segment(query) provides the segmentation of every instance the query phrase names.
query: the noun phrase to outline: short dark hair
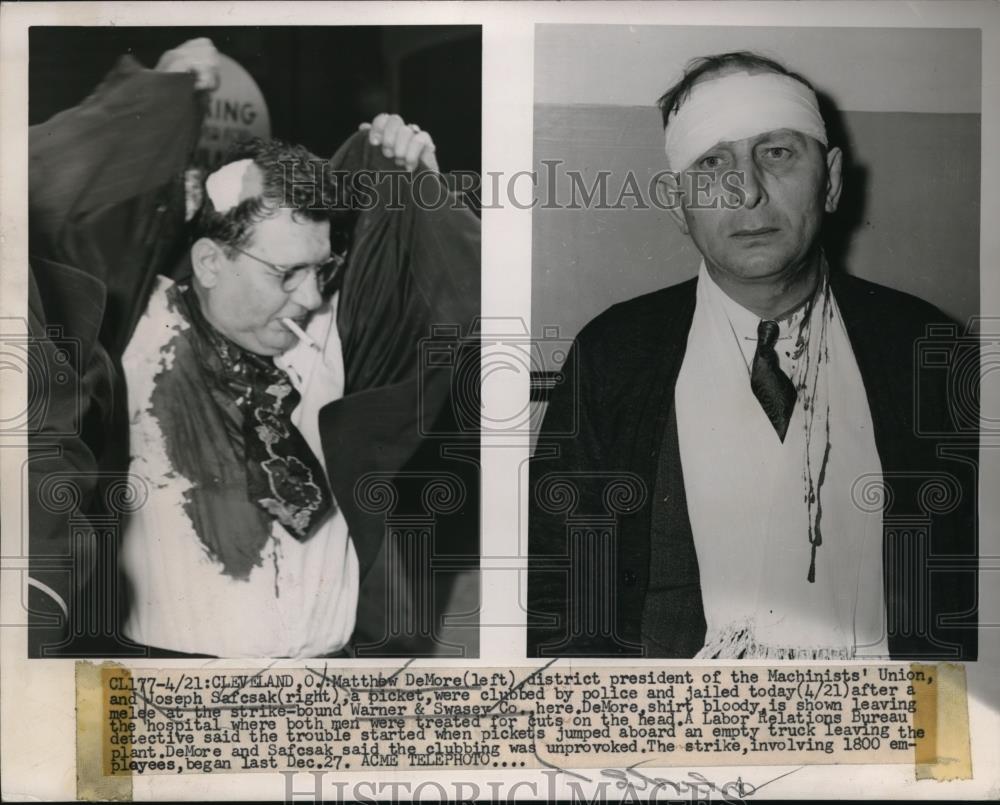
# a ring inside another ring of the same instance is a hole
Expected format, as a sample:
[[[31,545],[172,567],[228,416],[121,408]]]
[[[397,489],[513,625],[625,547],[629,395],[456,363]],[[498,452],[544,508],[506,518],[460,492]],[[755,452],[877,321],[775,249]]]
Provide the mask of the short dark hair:
[[[813,89],[812,84],[802,76],[790,70],[780,63],[770,58],[748,51],[735,51],[716,55],[698,57],[689,61],[680,80],[669,88],[657,101],[661,114],[664,129],[667,128],[670,115],[676,112],[689,95],[693,86],[701,77],[729,70],[752,70],[776,73],[790,77]]]
[[[251,236],[253,225],[274,215],[280,208],[290,208],[297,218],[321,222],[337,220],[338,178],[327,162],[301,146],[289,144],[276,139],[266,140],[257,138],[237,143],[228,153],[221,166],[243,159],[251,159],[261,172],[263,189],[259,196],[243,200],[225,213],[218,212],[203,188],[201,206],[192,222],[193,240],[204,237],[218,241],[234,256],[231,247],[246,247]]]

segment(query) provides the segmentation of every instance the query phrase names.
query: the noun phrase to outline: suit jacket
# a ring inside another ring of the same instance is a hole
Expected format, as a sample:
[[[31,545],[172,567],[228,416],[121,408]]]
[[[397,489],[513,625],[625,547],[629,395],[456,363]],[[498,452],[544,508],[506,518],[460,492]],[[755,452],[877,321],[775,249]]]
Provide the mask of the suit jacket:
[[[362,210],[349,218],[350,243],[337,310],[337,325],[341,335],[345,375],[344,396],[320,410],[319,425],[331,488],[348,522],[359,562],[360,585],[357,624],[352,643],[355,653],[371,656],[411,656],[441,653],[436,627],[456,574],[401,560],[414,555],[466,570],[478,567],[479,405],[466,388],[478,389],[479,343],[474,327],[480,309],[480,224],[476,215],[448,191],[445,176],[403,171],[368,142],[366,133],[355,133],[331,157],[331,168],[360,177],[378,177],[371,186],[347,180],[342,188],[344,208]],[[422,546],[411,523],[433,522],[428,544]],[[453,494],[455,505],[435,505],[435,489]],[[404,520],[411,525],[401,530],[393,527]],[[381,203],[365,202],[368,192]],[[448,200],[447,204],[427,203],[429,199]]]
[[[695,311],[695,279],[615,305],[589,323],[575,340],[549,404],[531,466],[528,602],[528,656],[647,656],[640,634],[641,615],[650,580],[650,533],[662,534],[673,560],[656,586],[668,590],[676,617],[669,656],[689,657],[702,646],[705,628],[696,555],[687,512],[673,409],[673,394]],[[886,489],[882,500],[884,528],[884,572],[889,648],[893,658],[976,658],[977,457],[978,453],[978,353],[943,313],[920,299],[856,278],[836,273],[830,280],[866,387]],[[956,379],[956,366],[974,367]]]

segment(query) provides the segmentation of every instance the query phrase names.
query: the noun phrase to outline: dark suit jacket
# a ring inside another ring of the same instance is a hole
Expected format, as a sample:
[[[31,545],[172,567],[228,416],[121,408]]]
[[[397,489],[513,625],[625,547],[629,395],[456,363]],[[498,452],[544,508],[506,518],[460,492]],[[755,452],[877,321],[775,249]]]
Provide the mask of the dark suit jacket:
[[[379,204],[364,201],[368,186],[348,180],[342,189],[344,208],[362,210],[349,217],[350,243],[337,312],[345,370],[344,396],[320,410],[319,425],[331,488],[347,519],[359,562],[360,585],[357,624],[351,643],[359,656],[416,656],[441,652],[437,626],[457,570],[478,567],[479,399],[467,393],[468,386],[478,390],[479,342],[473,330],[480,308],[480,224],[473,211],[448,194],[445,177],[419,172],[411,176],[368,143],[365,132],[350,137],[330,160],[332,169],[357,176],[379,177],[370,191]],[[435,505],[434,489],[456,495],[456,505]],[[412,523],[434,523],[425,546]],[[423,562],[402,563],[404,556],[422,556]],[[450,203],[437,205],[419,200],[447,199]],[[432,557],[446,568],[429,568]]]
[[[696,556],[687,513],[673,413],[673,394],[695,308],[695,279],[614,306],[593,320],[579,334],[563,367],[562,380],[552,395],[531,466],[528,656],[649,656],[640,636],[640,621],[650,580],[650,535],[656,520],[673,560],[656,586],[670,594],[676,618],[667,656],[689,657],[702,646],[705,628]],[[888,494],[883,505],[886,596],[890,651],[894,657],[976,658],[976,607],[978,399],[978,357],[974,346],[963,341],[957,328],[936,308],[914,297],[844,274],[831,279],[866,389]],[[977,367],[956,379],[957,365]]]

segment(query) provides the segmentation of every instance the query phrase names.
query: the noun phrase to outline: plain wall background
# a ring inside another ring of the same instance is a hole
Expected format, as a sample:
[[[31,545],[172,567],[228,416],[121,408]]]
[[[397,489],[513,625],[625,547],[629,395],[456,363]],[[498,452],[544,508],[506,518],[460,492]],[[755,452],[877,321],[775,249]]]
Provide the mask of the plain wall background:
[[[614,303],[687,279],[696,273],[701,256],[661,209],[544,209],[544,202],[572,198],[568,170],[580,171],[588,188],[599,170],[612,171],[607,185],[612,204],[632,171],[645,197],[650,176],[665,168],[662,127],[655,102],[692,57],[734,50],[752,50],[777,59],[810,79],[834,113],[827,121],[831,142],[844,148],[848,171],[839,212],[827,221],[828,249],[833,267],[926,298],[963,323],[979,311],[981,38],[979,30],[939,29],[764,28],[538,25],[535,40],[534,158],[540,203],[533,213],[532,332],[537,339],[558,327],[559,337],[572,338],[587,321]],[[545,166],[546,160],[560,160],[558,167]]]

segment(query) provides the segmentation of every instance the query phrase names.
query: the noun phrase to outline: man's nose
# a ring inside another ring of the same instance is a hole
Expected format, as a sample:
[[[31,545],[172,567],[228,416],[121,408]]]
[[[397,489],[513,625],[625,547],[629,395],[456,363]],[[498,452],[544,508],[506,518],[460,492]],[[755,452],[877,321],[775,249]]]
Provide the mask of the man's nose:
[[[302,283],[292,292],[291,297],[293,301],[309,311],[319,308],[322,304],[323,300],[319,290],[317,272],[311,269]]]
[[[767,195],[762,172],[754,159],[747,159],[742,168],[742,174],[743,207],[754,208],[767,200]]]

